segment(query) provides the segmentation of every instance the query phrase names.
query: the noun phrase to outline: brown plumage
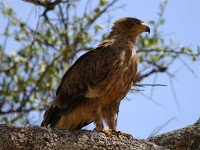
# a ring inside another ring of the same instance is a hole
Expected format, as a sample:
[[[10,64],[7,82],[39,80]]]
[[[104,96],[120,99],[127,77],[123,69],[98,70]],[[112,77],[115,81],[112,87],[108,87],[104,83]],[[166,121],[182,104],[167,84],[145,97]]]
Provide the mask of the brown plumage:
[[[136,37],[143,32],[150,32],[149,27],[140,20],[133,18],[122,18],[115,22],[109,35],[98,47],[80,57],[64,75],[61,82],[60,86],[58,87],[54,101],[50,108],[45,112],[44,119],[41,126],[47,126],[69,130],[80,129],[93,121],[96,125],[96,130],[100,131],[104,131],[103,118],[111,130],[116,130],[117,116],[120,103],[128,92],[136,75],[138,62],[136,53],[134,49]]]

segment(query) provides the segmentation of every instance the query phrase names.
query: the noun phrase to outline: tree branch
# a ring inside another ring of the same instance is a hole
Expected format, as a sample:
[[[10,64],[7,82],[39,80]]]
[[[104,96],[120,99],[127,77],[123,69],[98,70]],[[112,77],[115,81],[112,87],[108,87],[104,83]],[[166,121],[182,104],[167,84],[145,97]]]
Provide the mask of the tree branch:
[[[38,108],[40,109],[36,108],[38,109],[32,107],[28,109],[17,109],[15,110],[11,109],[7,111],[1,111],[0,109],[0,116],[3,115],[5,115],[6,113],[6,115],[14,113],[25,113],[30,112],[35,110],[39,111],[43,111],[47,109],[43,108]]]
[[[61,0],[56,0],[53,2],[50,1],[52,0],[23,0],[23,1],[31,3],[37,5],[45,7],[47,10],[53,10],[57,4],[61,2]]]
[[[35,127],[20,127],[5,125],[0,125],[0,147],[3,149],[39,149],[37,150],[44,149],[42,150],[51,149],[55,150],[59,149],[66,150],[71,149],[75,150],[80,149],[99,149],[103,150],[112,149],[120,149],[127,150],[125,149],[140,150],[194,150],[200,149],[200,123],[199,121],[193,125],[158,136],[152,137],[150,139],[146,140],[129,139],[123,136],[118,137],[114,135],[107,137],[104,133],[92,131],[82,130],[67,131],[63,130],[47,128]]]
[[[164,134],[158,136],[152,137],[147,141],[152,142],[170,149],[171,150],[196,150],[200,149],[200,121],[197,121],[195,124],[182,129],[177,130]]]
[[[114,0],[112,1],[107,5],[106,6],[105,8],[104,8],[97,14],[88,22],[87,23],[84,27],[81,28],[74,40],[73,45],[77,45],[78,42],[81,34],[91,26],[97,19],[111,7],[119,0]]]
[[[23,0],[23,1],[35,4],[36,5],[42,6],[45,7],[45,10],[42,15],[45,16],[46,16],[46,13],[51,10],[54,10],[55,6],[59,4],[61,1],[62,0],[56,0],[53,2],[50,1],[52,0]]]
[[[152,69],[152,70],[146,73],[141,75],[141,74],[138,73],[133,82],[133,86],[134,85],[138,82],[142,81],[144,78],[148,77],[153,74],[156,73],[161,72],[165,72],[168,68],[165,66],[157,66],[157,68],[156,69]]]
[[[71,149],[75,150],[80,149],[91,149],[89,150],[99,149],[104,150],[111,149],[136,150],[167,150],[167,149],[156,145],[152,143],[140,140],[134,139],[129,139],[125,137],[121,136],[117,137],[118,136],[112,136],[108,137],[103,133],[92,131],[81,130],[69,131],[48,128],[34,127],[19,127],[4,125],[0,125],[0,147],[3,149],[32,149],[45,150],[49,149],[56,150],[67,150]]]

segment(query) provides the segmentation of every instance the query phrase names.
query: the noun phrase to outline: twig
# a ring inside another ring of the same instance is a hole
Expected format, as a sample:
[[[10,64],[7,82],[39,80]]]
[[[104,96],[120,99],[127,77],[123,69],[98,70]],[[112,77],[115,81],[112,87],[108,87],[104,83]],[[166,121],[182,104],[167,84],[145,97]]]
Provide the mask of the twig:
[[[134,80],[133,83],[136,83],[141,81],[145,78],[155,73],[160,72],[165,72],[168,68],[165,66],[157,66],[156,70],[155,68],[150,71],[147,73],[142,75],[138,74]]]
[[[18,109],[16,110],[1,111],[0,109],[0,115],[2,115],[14,113],[23,113],[21,112],[25,113],[36,110],[41,111],[45,110],[45,108],[38,108],[40,109],[36,108],[30,108],[28,109],[23,109],[19,110]]]
[[[7,23],[4,33],[5,33],[5,38],[3,43],[3,47],[2,48],[4,52],[6,49],[8,39],[9,35],[9,29],[10,25],[11,17],[9,17]]]
[[[138,53],[142,53],[146,52],[144,53],[156,52],[171,53],[178,55],[183,54],[189,56],[195,56],[193,55],[197,56],[200,56],[200,53],[193,54],[191,53],[179,51],[176,51],[172,49],[166,49],[162,50],[162,49],[155,48],[153,49],[141,49],[136,52]]]
[[[18,61],[20,62],[15,62],[13,65],[6,68],[2,68],[4,67],[0,68],[0,72],[2,72],[9,73],[13,68],[17,68],[23,64],[27,63],[28,62],[24,62]]]
[[[175,120],[177,119],[174,117],[170,119],[168,121],[162,125],[155,128],[154,129],[151,134],[150,134],[148,138],[152,138],[151,137],[156,135],[157,134],[165,127],[170,123]]]
[[[156,105],[160,107],[165,109],[167,107],[163,105],[158,102],[152,98],[143,93],[140,94],[152,102]]]
[[[58,5],[59,11],[59,16],[61,16],[61,20],[59,17],[60,24],[64,24],[64,28],[66,32],[65,37],[64,35],[65,40],[64,38],[63,40],[63,36],[60,36],[62,41],[66,44],[66,47],[70,46],[69,45],[68,29],[69,17],[69,7],[70,7],[69,3],[65,4],[67,5],[66,8],[67,6],[66,11],[66,18],[64,17],[64,13],[60,4]]]
[[[195,78],[197,78],[197,76],[194,71],[195,70],[191,70],[193,69],[189,66],[188,65],[181,57],[178,57],[180,60],[188,70],[192,73]]]
[[[28,95],[26,94],[24,98],[22,99],[20,107],[17,108],[17,112],[18,111],[22,110],[26,103],[27,99],[29,99],[29,98],[36,89],[38,85],[38,83],[39,85],[41,81],[45,76],[47,72],[48,74],[49,69],[53,66],[54,62],[61,56],[59,55],[55,57],[50,64],[46,67],[45,71],[41,74],[39,79],[36,81],[35,85],[30,91]]]
[[[79,40],[80,36],[83,32],[84,31],[90,27],[99,17],[100,16],[105,12],[109,9],[107,8],[109,8],[115,4],[118,0],[114,0],[109,4],[95,16],[94,16],[93,20],[92,18],[90,22],[89,20],[86,25],[80,29],[79,33],[77,35],[74,40],[73,45],[77,45],[77,44]]]
[[[60,3],[62,1],[60,0],[56,0],[53,2],[52,2],[49,0],[23,0],[23,1],[35,4],[36,5],[37,5],[45,7],[45,10],[42,15],[45,16],[47,15],[45,14],[49,11],[54,9],[56,5]]]
[[[160,84],[136,84],[133,86],[138,86],[142,87],[147,86],[166,86],[168,85]]]
[[[153,85],[150,90],[150,97],[154,98],[153,97],[154,95],[154,91],[155,89]],[[158,75],[156,74],[154,75],[153,84],[156,84],[156,82]]]
[[[179,101],[176,94],[173,83],[172,78],[169,77],[170,84],[172,93],[175,100],[176,105],[178,109],[179,110],[180,110],[180,106]]]

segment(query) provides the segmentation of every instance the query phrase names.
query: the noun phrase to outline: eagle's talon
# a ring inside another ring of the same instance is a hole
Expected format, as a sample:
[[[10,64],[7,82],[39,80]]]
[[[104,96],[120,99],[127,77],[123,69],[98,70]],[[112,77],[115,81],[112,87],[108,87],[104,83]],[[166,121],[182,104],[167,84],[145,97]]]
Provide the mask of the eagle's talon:
[[[106,134],[106,136],[110,137],[112,133],[109,129],[104,129],[100,132],[102,132]]]
[[[133,137],[131,134],[122,132],[120,131],[118,131],[118,134],[126,137],[130,139],[130,138],[134,138]]]
[[[118,138],[120,134],[121,136],[121,131],[117,131],[117,134]]]
[[[109,129],[107,129],[99,130],[95,128],[94,130],[98,132],[104,132],[102,133],[106,134],[106,136],[110,137],[110,136],[112,133],[113,132]]]
[[[109,129],[112,134],[117,136],[118,137],[121,135],[126,137],[130,139],[131,137],[132,139],[132,135],[128,133],[123,132],[110,129]]]
[[[98,130],[94,129],[97,131],[98,131],[102,132],[106,134],[106,136],[110,137],[112,135],[116,135],[118,138],[121,134],[121,136],[124,136],[130,139],[131,137],[132,139],[132,135],[128,133],[123,132],[114,130],[112,129],[108,129]]]

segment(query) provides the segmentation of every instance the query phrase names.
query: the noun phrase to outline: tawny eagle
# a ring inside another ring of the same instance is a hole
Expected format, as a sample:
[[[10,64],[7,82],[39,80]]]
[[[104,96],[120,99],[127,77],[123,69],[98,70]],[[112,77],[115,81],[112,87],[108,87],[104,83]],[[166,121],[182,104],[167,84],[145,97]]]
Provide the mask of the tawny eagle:
[[[132,85],[137,73],[138,60],[135,49],[136,37],[143,32],[150,32],[150,28],[142,21],[138,19],[126,17],[120,19],[115,22],[109,35],[99,46],[83,55],[70,67],[64,75],[57,90],[55,99],[49,109],[46,110],[42,124],[42,126],[71,130],[81,129],[83,127],[93,122],[95,123],[97,131],[102,131],[109,134],[116,130],[117,119],[120,102],[125,97]],[[104,129],[103,121],[104,119],[109,128],[108,130]]]

